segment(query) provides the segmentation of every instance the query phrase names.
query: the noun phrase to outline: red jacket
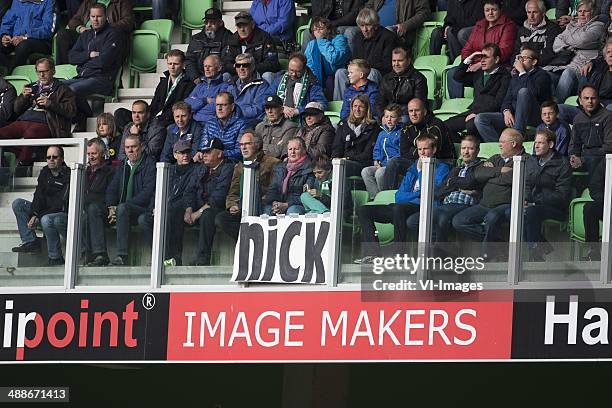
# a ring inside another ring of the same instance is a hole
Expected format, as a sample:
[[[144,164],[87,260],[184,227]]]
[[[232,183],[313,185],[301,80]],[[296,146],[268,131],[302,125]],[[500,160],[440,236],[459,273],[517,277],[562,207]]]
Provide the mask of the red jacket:
[[[502,14],[493,27],[488,28],[488,21],[484,19],[479,20],[475,25],[466,44],[461,51],[461,55],[463,60],[472,54],[473,52],[482,50],[483,46],[488,43],[495,43],[501,48],[501,63],[508,63],[513,52],[514,44],[516,36],[517,28],[513,21],[509,18]]]

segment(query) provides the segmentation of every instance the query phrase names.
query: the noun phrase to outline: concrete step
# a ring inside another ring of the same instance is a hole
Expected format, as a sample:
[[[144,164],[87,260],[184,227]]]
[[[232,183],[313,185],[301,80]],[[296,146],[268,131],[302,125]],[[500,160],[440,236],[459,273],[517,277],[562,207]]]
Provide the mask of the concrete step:
[[[249,11],[252,3],[252,1],[226,1],[224,2],[223,3],[223,12],[224,16],[228,12],[232,12]]]
[[[142,87],[138,88],[127,88],[119,90],[119,98],[120,102],[124,102],[128,100],[146,99],[147,98],[152,99],[155,91],[155,87]],[[142,84],[142,78],[141,80],[141,86]]]
[[[33,192],[37,184],[37,179],[34,177],[16,177],[14,181],[14,187],[21,190],[26,189],[31,189]]]
[[[13,191],[11,192],[6,192],[0,193],[0,231],[8,229],[2,227],[5,223],[9,223],[14,226],[9,230],[16,230],[15,219],[12,210],[12,203],[15,199],[20,198],[32,201],[33,197],[33,191]]]
[[[163,74],[167,69],[166,59],[158,59],[157,62],[157,67],[156,72],[159,74]]]
[[[177,49],[182,51],[185,52],[187,51],[188,44],[173,44],[172,47],[172,49]]]
[[[82,138],[91,139],[97,137],[97,134],[94,130],[93,132],[77,132],[73,133],[73,138]]]
[[[64,266],[42,267],[6,267],[0,268],[0,287],[31,286],[59,286],[63,285],[64,275]]]
[[[158,73],[144,73],[140,74],[140,87],[143,88],[151,88],[155,89],[159,83],[160,81],[160,74]]]

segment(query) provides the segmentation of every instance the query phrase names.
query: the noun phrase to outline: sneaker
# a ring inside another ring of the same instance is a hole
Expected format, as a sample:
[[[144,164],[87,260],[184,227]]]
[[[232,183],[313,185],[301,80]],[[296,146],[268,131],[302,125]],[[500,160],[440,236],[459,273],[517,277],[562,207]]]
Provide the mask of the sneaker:
[[[41,246],[40,241],[37,237],[34,241],[23,243],[21,245],[12,248],[12,252],[23,253],[36,253],[41,251]]]
[[[123,255],[117,255],[113,260],[111,263],[112,265],[119,266],[127,266],[128,264],[128,257]]]
[[[93,260],[88,263],[87,266],[95,267],[108,265],[109,261],[108,255],[104,254],[100,254],[96,256],[95,256]]]
[[[49,266],[53,266],[64,265],[65,261],[63,257],[62,257],[54,259],[53,258],[49,258],[48,260],[48,264]]]
[[[372,264],[377,257],[375,256],[363,256],[365,257],[355,259],[354,262],[356,264]]]

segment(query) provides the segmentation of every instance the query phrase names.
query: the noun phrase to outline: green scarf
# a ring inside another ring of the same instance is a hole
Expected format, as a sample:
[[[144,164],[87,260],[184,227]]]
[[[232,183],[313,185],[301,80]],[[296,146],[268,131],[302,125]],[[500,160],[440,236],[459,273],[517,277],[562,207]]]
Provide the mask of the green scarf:
[[[131,166],[127,185],[126,200],[130,200],[133,196],[134,182],[134,176],[137,170],[141,164],[145,156],[141,156],[134,165]],[[129,166],[129,165],[126,161],[126,165]]]
[[[301,87],[300,93],[297,101],[294,101],[295,109],[302,105],[306,94],[307,89],[307,85],[309,78],[308,71],[305,71],[300,81]],[[280,83],[278,87],[277,94],[281,99],[284,103],[286,96],[286,89],[288,78],[288,73],[284,73],[282,77]]]

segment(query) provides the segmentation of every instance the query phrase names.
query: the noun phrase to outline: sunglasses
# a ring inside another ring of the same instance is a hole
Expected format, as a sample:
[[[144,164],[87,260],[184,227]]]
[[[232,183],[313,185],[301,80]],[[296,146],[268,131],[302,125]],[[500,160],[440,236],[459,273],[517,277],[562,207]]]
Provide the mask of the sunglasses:
[[[248,68],[252,65],[249,63],[237,63],[233,66],[235,66],[235,68]]]
[[[59,156],[57,155],[50,155],[46,156],[46,159],[49,160],[55,160],[59,158]]]

